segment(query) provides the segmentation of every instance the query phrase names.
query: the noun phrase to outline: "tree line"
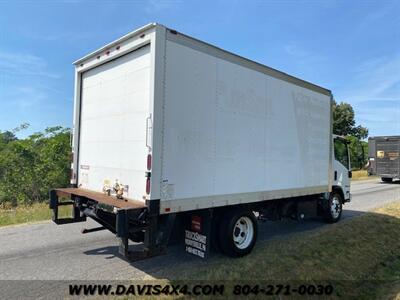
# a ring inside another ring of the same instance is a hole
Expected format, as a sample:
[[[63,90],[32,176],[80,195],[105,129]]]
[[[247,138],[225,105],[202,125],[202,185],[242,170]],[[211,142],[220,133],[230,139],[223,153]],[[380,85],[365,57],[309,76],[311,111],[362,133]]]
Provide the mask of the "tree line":
[[[8,203],[14,206],[21,204],[30,204],[34,202],[43,201],[48,199],[49,189],[55,187],[64,187],[68,185],[70,173],[70,155],[71,151],[70,138],[70,129],[59,126],[47,128],[42,132],[36,133],[22,139],[17,138],[16,133],[27,128],[28,124],[24,124],[19,127],[9,131],[0,132],[0,204]]]
[[[42,132],[36,133],[24,138],[17,138],[17,133],[27,128],[29,124],[24,124],[12,130],[0,131],[0,205],[7,203],[13,206],[48,200],[49,189],[56,187],[65,187],[69,185],[71,148],[70,137],[70,129],[59,126],[47,128]],[[353,168],[358,169],[362,168],[367,160],[367,143],[363,141],[368,135],[368,129],[355,124],[354,111],[349,103],[333,103],[333,133],[346,136],[349,141]]]

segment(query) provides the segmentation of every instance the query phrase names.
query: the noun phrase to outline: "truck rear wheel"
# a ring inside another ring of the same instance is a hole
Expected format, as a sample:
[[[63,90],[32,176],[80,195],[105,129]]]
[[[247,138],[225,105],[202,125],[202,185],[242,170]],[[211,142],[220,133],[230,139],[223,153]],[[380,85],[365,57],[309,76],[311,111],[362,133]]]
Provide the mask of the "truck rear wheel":
[[[391,182],[394,180],[391,178],[382,177],[381,180],[384,182]]]
[[[343,199],[340,193],[333,191],[330,195],[330,197],[328,201],[328,204],[325,209],[324,216],[325,221],[329,223],[336,223],[340,218],[342,213],[342,209]]]
[[[220,225],[219,232],[219,242],[221,251],[225,254],[232,257],[240,257],[249,254],[252,250],[256,242],[258,230],[256,219],[253,212],[249,211],[234,210],[223,215]]]

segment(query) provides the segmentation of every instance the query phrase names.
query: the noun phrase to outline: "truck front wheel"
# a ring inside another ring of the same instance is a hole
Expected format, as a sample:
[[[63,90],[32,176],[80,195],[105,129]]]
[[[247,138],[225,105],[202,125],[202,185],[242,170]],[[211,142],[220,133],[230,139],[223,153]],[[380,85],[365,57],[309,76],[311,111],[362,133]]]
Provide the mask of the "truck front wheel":
[[[342,212],[343,197],[337,192],[333,191],[330,195],[328,202],[328,204],[325,209],[324,216],[326,222],[331,223],[335,223],[340,219]]]
[[[257,221],[252,211],[247,211],[233,210],[223,215],[220,225],[219,232],[220,250],[227,255],[233,257],[240,257],[249,254],[252,250],[256,242],[258,229],[257,226]]]

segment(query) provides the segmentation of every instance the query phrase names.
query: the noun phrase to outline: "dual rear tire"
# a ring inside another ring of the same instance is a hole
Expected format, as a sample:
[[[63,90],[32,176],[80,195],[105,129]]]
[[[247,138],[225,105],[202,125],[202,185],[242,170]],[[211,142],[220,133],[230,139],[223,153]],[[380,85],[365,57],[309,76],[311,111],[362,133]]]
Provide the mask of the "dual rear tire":
[[[218,235],[219,249],[225,254],[232,257],[241,257],[250,253],[254,247],[257,239],[258,229],[257,219],[252,211],[231,210],[223,214],[221,221],[216,229]]]

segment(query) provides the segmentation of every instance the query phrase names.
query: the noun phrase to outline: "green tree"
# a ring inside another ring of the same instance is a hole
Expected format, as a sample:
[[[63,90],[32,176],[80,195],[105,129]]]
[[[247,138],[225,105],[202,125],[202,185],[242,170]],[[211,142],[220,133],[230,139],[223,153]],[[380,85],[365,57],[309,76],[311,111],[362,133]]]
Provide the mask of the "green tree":
[[[354,136],[361,140],[361,139],[365,139],[368,135],[368,129],[360,125],[355,126],[355,115],[353,107],[349,103],[342,102],[338,104],[335,100],[333,103],[333,132],[338,135],[347,136],[349,135]]]
[[[363,139],[367,138],[368,134],[368,129],[360,125],[356,126],[354,108],[349,104],[344,102],[338,103],[334,100],[333,107],[333,133],[344,136],[346,136],[350,144],[349,144],[352,167],[355,168],[360,169],[364,167],[367,161],[368,145]]]
[[[17,140],[17,138],[13,132],[9,131],[4,131],[6,132],[0,132],[0,138],[2,143],[6,144],[12,141]]]
[[[70,146],[70,130],[66,128],[58,127],[47,128],[44,132],[33,134],[24,139],[12,139],[3,145],[0,149],[0,203],[5,202],[10,202],[14,205],[21,203],[30,203],[36,201],[42,201],[48,198],[49,188],[67,186],[69,180],[70,158],[71,147]]]
[[[352,130],[355,124],[354,115],[354,111],[351,105],[350,104],[341,102],[342,103],[338,104],[334,101],[333,106],[333,132],[336,134],[344,136],[348,135],[352,133]]]

